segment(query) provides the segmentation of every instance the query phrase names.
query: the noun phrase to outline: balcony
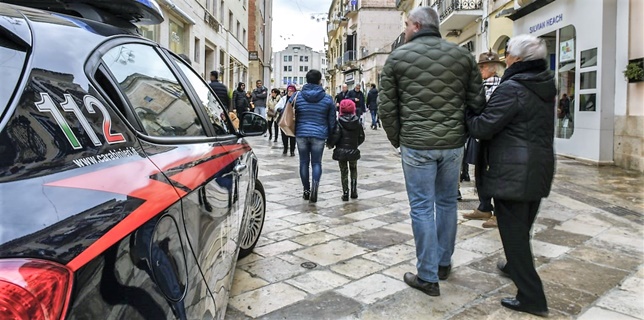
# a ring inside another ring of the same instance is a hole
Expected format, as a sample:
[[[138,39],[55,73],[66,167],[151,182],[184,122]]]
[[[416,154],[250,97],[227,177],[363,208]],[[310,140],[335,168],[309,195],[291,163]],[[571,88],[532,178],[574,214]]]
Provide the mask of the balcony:
[[[334,20],[327,23],[327,34],[330,39],[333,35],[334,35],[338,28],[338,24],[337,21]]]
[[[441,22],[440,25],[440,30],[443,34],[450,30],[461,30],[478,18],[481,18],[483,14],[482,5],[482,0],[438,0],[433,6],[437,11],[440,17]]]
[[[342,66],[351,66],[355,65],[357,58],[357,51],[353,50],[348,51],[344,52],[342,59]]]
[[[358,1],[356,0],[351,0],[345,7],[345,17],[348,19],[350,19],[356,16],[358,12]]]

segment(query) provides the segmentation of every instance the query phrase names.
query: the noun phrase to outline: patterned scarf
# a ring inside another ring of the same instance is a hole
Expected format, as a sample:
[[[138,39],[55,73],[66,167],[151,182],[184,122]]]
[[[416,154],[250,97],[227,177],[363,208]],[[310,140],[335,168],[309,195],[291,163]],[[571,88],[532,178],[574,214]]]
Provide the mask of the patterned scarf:
[[[501,78],[496,75],[493,76],[484,80],[483,83],[485,90],[486,102],[490,97],[501,81]]]

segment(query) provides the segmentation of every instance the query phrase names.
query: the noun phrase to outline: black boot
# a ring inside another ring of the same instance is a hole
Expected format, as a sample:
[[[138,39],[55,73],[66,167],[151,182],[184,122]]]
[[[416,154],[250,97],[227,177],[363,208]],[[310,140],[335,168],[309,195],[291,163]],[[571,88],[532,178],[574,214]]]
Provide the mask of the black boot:
[[[347,189],[348,190],[343,190],[342,199],[342,201],[348,201],[349,199],[349,190]]]
[[[352,199],[356,199],[358,198],[357,187],[357,180],[351,180],[351,197]]]
[[[309,200],[310,196],[310,191],[308,190],[304,190],[303,195],[303,199],[305,200]]]
[[[309,201],[311,202],[309,203],[316,203],[317,201],[317,196],[319,184],[319,182],[313,182],[311,189],[310,197]]]
[[[288,148],[284,148],[283,153],[281,154],[286,155],[288,150],[286,149]]]

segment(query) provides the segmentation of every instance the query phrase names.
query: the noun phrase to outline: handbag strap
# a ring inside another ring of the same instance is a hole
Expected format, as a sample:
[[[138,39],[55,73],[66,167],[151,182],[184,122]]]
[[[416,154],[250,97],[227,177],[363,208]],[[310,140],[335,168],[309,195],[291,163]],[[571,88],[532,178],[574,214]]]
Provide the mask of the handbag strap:
[[[299,91],[297,92],[296,93],[293,99],[293,103],[292,105],[294,110],[295,110],[296,102],[297,96],[298,98]]]

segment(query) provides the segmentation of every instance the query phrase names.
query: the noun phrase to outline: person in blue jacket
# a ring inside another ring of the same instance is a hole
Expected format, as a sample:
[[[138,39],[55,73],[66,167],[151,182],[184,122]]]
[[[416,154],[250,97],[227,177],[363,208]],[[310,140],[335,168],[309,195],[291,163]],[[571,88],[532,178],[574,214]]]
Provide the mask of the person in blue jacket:
[[[317,194],[320,180],[322,173],[322,157],[326,140],[333,131],[336,117],[335,106],[332,97],[325,92],[324,88],[320,85],[322,76],[321,72],[312,68],[306,75],[306,79],[307,83],[302,87],[301,92],[293,96],[289,101],[294,106],[295,114],[295,133],[297,146],[300,159],[300,176],[304,190],[303,194],[303,198],[313,203],[317,202]],[[312,183],[309,177],[309,167],[311,167],[312,175]]]

